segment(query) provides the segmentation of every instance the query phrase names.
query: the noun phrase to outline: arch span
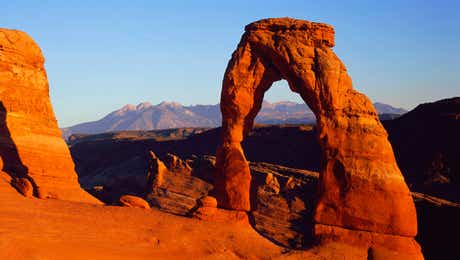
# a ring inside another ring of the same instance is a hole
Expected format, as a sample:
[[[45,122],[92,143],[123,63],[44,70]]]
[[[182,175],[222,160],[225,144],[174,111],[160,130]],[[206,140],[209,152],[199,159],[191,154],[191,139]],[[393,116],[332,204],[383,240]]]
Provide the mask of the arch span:
[[[329,25],[287,18],[265,19],[248,25],[237,48],[234,52],[225,73],[221,95],[222,127],[222,140],[217,152],[216,195],[221,208],[250,211],[249,193],[251,177],[247,161],[240,143],[253,125],[254,118],[260,109],[264,94],[275,80],[286,79],[291,90],[299,94],[316,115],[319,141],[322,148],[322,166],[318,191],[319,195],[314,216],[315,223],[330,226],[342,227],[350,229],[413,237],[417,232],[416,212],[409,190],[396,163],[391,145],[387,139],[387,134],[380,122],[372,104],[366,96],[353,89],[351,80],[344,65],[331,49],[334,45],[334,29]]]

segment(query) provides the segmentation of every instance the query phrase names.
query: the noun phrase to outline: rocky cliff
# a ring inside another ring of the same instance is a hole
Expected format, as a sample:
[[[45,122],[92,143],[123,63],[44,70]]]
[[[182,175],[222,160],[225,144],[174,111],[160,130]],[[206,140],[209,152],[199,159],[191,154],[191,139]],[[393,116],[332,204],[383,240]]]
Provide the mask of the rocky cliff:
[[[21,189],[24,183],[32,187],[32,194],[40,198],[56,198],[66,200],[89,202],[96,202],[98,201],[80,188],[69,151],[61,136],[50,101],[48,82],[44,66],[44,58],[38,45],[26,34],[17,30],[0,29],[0,155],[3,161],[3,171],[10,175],[16,183],[23,183],[15,188]]]

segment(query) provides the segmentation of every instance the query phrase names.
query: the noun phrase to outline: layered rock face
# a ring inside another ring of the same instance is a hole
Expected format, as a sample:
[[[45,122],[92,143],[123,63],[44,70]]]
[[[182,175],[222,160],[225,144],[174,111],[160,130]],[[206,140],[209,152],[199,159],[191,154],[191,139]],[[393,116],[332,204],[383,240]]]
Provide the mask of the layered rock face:
[[[385,130],[378,119],[376,112],[368,97],[352,89],[352,82],[343,64],[330,48],[334,46],[334,29],[329,25],[287,18],[262,20],[248,25],[236,50],[233,54],[224,76],[221,98],[222,124],[222,141],[217,153],[217,174],[215,184],[216,193],[220,207],[237,210],[250,210],[250,193],[251,173],[240,143],[253,125],[254,119],[261,107],[264,94],[276,80],[286,79],[291,90],[299,94],[312,110],[317,118],[318,136],[322,151],[322,167],[319,183],[319,195],[314,215],[316,237],[325,243],[339,240],[348,241],[351,233],[356,232],[356,238],[363,238],[358,244],[367,248],[391,245],[388,241],[397,241],[389,250],[403,251],[417,256],[420,250],[413,238],[417,232],[417,224],[415,208],[409,190],[397,165]],[[385,237],[375,238],[380,234]]]
[[[48,83],[44,65],[44,59],[38,46],[27,34],[14,30],[0,29],[0,155],[4,162],[3,171],[7,172],[11,177],[22,180],[22,183],[27,183],[24,178],[33,185],[33,195],[42,198],[55,198],[74,201],[93,202],[99,202],[80,188],[69,151],[61,136],[50,102]]]
[[[203,220],[215,222],[248,224],[248,215],[256,231],[277,243],[287,247],[296,248],[303,248],[311,244],[312,236],[310,231],[312,226],[312,216],[318,173],[265,163],[249,163],[252,177],[251,186],[251,194],[255,194],[251,199],[252,211],[248,214],[242,211],[225,210],[217,207],[217,202],[212,191],[215,168],[215,156],[193,156],[185,160],[171,154],[167,154],[159,158],[150,151],[150,155],[147,178],[147,191],[145,196],[152,206],[161,210],[179,215],[190,216]],[[135,193],[135,188],[127,193]]]
[[[146,198],[152,205],[166,211],[176,214],[183,215],[187,215],[191,213],[197,205],[197,200],[206,195],[212,189],[212,185],[202,179],[193,176],[200,173],[200,168],[195,168],[193,173],[189,163],[171,154],[167,154],[161,161],[153,152],[150,152],[147,180]]]

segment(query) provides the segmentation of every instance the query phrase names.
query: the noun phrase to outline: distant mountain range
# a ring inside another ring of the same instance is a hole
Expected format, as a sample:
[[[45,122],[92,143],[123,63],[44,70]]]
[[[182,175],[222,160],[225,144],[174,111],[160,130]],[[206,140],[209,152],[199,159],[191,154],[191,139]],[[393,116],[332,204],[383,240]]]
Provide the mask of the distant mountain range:
[[[93,134],[106,132],[130,130],[149,130],[188,127],[216,127],[221,125],[221,114],[219,104],[213,105],[202,105],[184,106],[176,102],[163,102],[157,105],[153,105],[148,102],[143,102],[136,106],[129,104],[111,113],[99,120],[90,122],[83,123],[62,129],[64,139],[75,133],[82,134]],[[264,101],[261,110],[258,114],[255,121],[260,124],[284,124],[315,123],[315,117],[312,111],[304,104],[287,101],[272,103]],[[379,103],[373,103],[376,109],[383,119],[392,118],[396,117],[407,112],[405,109],[393,107],[387,104]]]

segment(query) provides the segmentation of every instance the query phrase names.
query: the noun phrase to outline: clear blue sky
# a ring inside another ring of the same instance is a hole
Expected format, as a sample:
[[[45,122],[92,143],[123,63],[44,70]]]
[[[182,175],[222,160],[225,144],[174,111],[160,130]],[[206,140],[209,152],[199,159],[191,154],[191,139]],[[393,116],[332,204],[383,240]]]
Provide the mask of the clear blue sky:
[[[372,100],[410,109],[422,102],[433,101],[445,97],[460,96],[460,4],[456,1],[312,1],[142,1],[24,1],[18,0],[12,1],[0,0],[0,27],[19,29],[28,32],[41,47],[46,58],[46,67],[50,83],[51,97],[60,126],[67,126],[84,121],[95,120],[128,103],[136,104],[143,101],[158,103],[164,100],[171,100],[187,104],[216,104],[219,100],[222,76],[228,61],[239,40],[245,24],[262,18],[287,16],[332,24],[336,31],[336,46],[334,50],[346,65],[353,80],[355,88],[369,96]],[[266,97],[268,101],[290,100],[301,101],[289,91],[284,82],[273,86]]]

